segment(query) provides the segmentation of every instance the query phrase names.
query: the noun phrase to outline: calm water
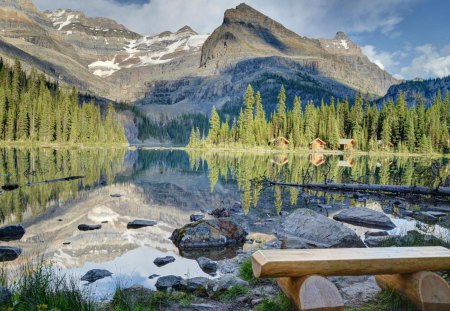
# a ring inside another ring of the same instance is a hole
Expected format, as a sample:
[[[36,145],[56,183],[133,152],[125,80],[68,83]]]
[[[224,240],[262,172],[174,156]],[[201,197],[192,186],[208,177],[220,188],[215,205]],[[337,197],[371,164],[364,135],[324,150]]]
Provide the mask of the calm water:
[[[22,223],[27,231],[21,241],[2,244],[22,247],[23,255],[8,266],[18,266],[23,261],[44,256],[65,271],[78,277],[93,268],[104,268],[114,273],[114,277],[101,280],[91,285],[99,297],[106,297],[117,283],[124,285],[142,284],[151,288],[157,280],[147,278],[153,274],[163,275],[174,274],[185,277],[206,276],[193,259],[199,254],[181,254],[168,238],[174,229],[188,223],[190,215],[241,203],[243,212],[240,217],[250,233],[250,237],[263,241],[273,239],[272,230],[280,218],[280,211],[288,212],[300,207],[312,208],[331,216],[341,208],[366,206],[387,213],[397,226],[391,233],[402,233],[418,227],[424,231],[449,239],[448,224],[428,224],[398,217],[388,209],[390,198],[371,196],[366,200],[357,200],[349,195],[304,191],[297,188],[272,187],[266,188],[256,181],[263,176],[276,180],[295,183],[332,181],[337,182],[359,182],[376,184],[429,185],[438,183],[437,173],[443,176],[449,175],[450,167],[448,159],[377,157],[355,157],[312,155],[230,153],[141,150],[107,150],[0,149],[0,186],[16,184],[21,187],[12,191],[3,191],[0,195],[0,216],[2,224]],[[127,223],[135,219],[150,219],[159,222],[156,226],[134,230],[126,229]],[[154,258],[171,254],[177,258],[176,262],[158,269],[153,263]],[[77,175],[86,176],[79,180],[25,186],[26,184]],[[103,225],[101,230],[86,232],[78,231],[77,226],[82,223]],[[234,250],[205,254],[216,259],[235,255]],[[409,207],[416,210],[428,208],[428,202],[416,202]],[[352,226],[360,235],[370,229]],[[445,208],[449,206],[448,202],[432,203]],[[322,211],[319,204],[325,204],[331,208]],[[121,193],[120,198],[110,196]]]

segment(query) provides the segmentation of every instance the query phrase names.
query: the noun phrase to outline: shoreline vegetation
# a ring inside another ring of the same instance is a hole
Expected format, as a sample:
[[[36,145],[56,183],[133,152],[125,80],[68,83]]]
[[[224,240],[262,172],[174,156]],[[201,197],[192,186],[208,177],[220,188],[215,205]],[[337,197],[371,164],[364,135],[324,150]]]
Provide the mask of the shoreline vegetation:
[[[342,101],[332,98],[328,104],[322,101],[320,106],[315,106],[311,100],[304,106],[299,97],[295,97],[291,110],[287,106],[284,85],[279,91],[277,109],[267,118],[259,91],[255,93],[250,84],[243,98],[243,104],[238,117],[230,121],[229,116],[221,116],[214,106],[211,113],[208,134],[200,133],[199,128],[192,128],[187,148],[243,148],[248,149],[274,147],[285,150],[314,149],[323,153],[327,151],[374,152],[425,154],[439,153],[446,154],[450,152],[450,136],[449,132],[450,116],[450,92],[446,92],[443,100],[439,90],[431,105],[427,107],[419,98],[413,107],[408,107],[403,92],[399,95],[395,103],[392,99],[382,103],[381,109],[376,102],[371,102],[358,93],[352,106],[347,99]]]
[[[80,103],[79,92],[74,88],[64,87],[47,80],[44,74],[38,74],[33,68],[28,76],[22,69],[20,61],[16,58],[14,66],[10,66],[0,58],[0,141],[2,145],[11,144],[16,145],[27,144],[36,145],[71,144],[78,145],[122,143],[127,143],[124,128],[120,121],[119,117],[111,103],[104,107],[96,106],[93,101]]]

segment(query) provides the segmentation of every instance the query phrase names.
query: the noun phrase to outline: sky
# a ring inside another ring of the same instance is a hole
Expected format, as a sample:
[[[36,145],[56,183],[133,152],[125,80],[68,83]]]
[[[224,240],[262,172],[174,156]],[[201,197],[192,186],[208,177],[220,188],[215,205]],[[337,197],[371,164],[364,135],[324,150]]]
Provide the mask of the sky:
[[[359,45],[370,60],[396,77],[402,79],[443,77],[450,75],[450,1],[445,0],[246,0],[247,4],[269,16],[300,35],[315,38],[332,38],[337,31],[344,31],[352,41]],[[201,34],[210,33],[222,23],[224,10],[237,6],[242,0],[56,0],[33,0],[40,10],[54,10],[60,8],[67,8],[80,10],[92,17],[100,16],[112,18],[135,32],[146,35],[157,34],[167,30],[175,31],[187,24]]]

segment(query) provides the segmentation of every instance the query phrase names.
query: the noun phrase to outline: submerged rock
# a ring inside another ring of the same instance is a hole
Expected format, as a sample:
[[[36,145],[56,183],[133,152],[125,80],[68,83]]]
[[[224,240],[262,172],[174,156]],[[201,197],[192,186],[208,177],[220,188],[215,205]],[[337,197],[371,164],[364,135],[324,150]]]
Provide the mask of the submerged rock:
[[[383,236],[366,236],[365,241],[364,239],[365,244],[369,247],[379,247],[384,245],[385,241],[389,240],[396,241],[401,236],[393,235],[385,235]]]
[[[10,185],[5,185],[0,188],[5,191],[10,191],[18,189],[20,186],[17,184],[8,184]]]
[[[8,225],[10,226],[1,227],[0,230],[0,241],[9,241],[20,240],[23,236],[25,233],[25,229],[20,225]]]
[[[282,248],[335,248],[366,247],[362,241],[354,231],[346,227],[342,224],[326,217],[310,209],[302,208],[296,210],[284,219],[276,233],[277,237],[282,240]]]
[[[14,247],[4,246],[0,246],[0,262],[11,261],[16,259],[21,255],[22,251],[20,248]]]
[[[127,229],[137,229],[150,226],[153,226],[157,224],[157,222],[152,220],[136,220],[129,222],[127,225]]]
[[[367,208],[349,208],[351,209],[344,210],[333,216],[333,219],[355,225],[360,226],[372,228],[387,229],[393,229],[397,226],[384,214],[380,212]]]
[[[171,275],[167,276],[159,277],[155,285],[156,288],[161,291],[165,291],[170,288],[176,289],[177,290],[181,288],[181,282],[183,279],[178,276]]]
[[[372,237],[378,237],[383,236],[387,236],[390,234],[386,231],[369,231],[365,232],[365,238]]]
[[[80,224],[78,227],[79,230],[81,231],[85,231],[98,230],[102,228],[102,226],[100,225],[92,225],[84,224]]]
[[[161,275],[153,274],[151,275],[147,278],[151,279],[155,278],[160,276]]]
[[[204,272],[211,275],[215,275],[217,271],[218,267],[218,266],[217,262],[205,257],[200,257],[196,259],[196,260],[203,272]]]
[[[119,198],[124,196],[126,195],[120,194],[111,194],[110,196],[113,198]]]
[[[221,218],[219,219],[202,220],[194,223],[188,224],[179,229],[174,230],[170,238],[176,246],[182,249],[198,248],[221,247],[244,243],[247,233],[242,227],[231,220]]]
[[[156,258],[153,262],[156,266],[161,267],[166,265],[170,263],[175,261],[175,258],[172,256],[167,256],[165,257],[160,257]]]
[[[0,287],[0,305],[4,305],[8,304],[11,300],[12,296],[12,294],[8,288],[1,286]]]
[[[80,279],[83,281],[87,281],[90,283],[92,283],[100,279],[111,276],[113,274],[109,271],[104,269],[94,269],[89,271]]]

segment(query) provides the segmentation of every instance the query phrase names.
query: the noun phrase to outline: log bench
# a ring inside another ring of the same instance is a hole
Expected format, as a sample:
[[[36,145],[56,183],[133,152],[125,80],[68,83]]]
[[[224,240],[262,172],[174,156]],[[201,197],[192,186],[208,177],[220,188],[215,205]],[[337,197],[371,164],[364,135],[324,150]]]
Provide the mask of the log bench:
[[[338,288],[324,276],[341,276],[374,275],[377,283],[381,288],[395,290],[408,298],[420,308],[425,311],[450,311],[450,287],[444,279],[432,271],[450,271],[450,250],[443,247],[388,247],[386,248],[292,249],[280,250],[264,250],[255,252],[252,257],[252,266],[255,277],[270,278],[277,278],[277,283],[283,291],[294,303],[299,310],[323,310],[332,311],[343,310],[344,304]]]

